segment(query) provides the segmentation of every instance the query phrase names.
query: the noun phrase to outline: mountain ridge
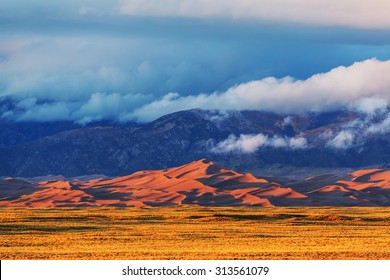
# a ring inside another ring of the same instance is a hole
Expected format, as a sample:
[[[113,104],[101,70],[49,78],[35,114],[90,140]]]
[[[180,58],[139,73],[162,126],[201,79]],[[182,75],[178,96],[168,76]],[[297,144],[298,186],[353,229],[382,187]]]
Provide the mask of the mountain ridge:
[[[343,128],[360,119],[357,113],[343,111],[331,113],[298,115],[281,115],[257,111],[220,111],[195,109],[169,114],[149,123],[125,126],[94,126],[68,130],[31,141],[0,148],[0,176],[27,177],[43,176],[51,174],[58,174],[71,177],[93,174],[104,174],[110,176],[118,176],[145,169],[161,169],[184,164],[205,157],[242,172],[253,172],[273,165],[290,166],[299,168],[330,167],[348,167],[353,168],[386,165],[390,160],[390,133],[364,137],[365,144],[343,148],[335,148],[326,143],[325,135],[332,133],[336,144],[341,145],[337,133],[343,132]],[[257,141],[258,146],[264,141],[263,146],[255,147],[250,151],[241,150],[244,141]],[[296,144],[307,146],[302,148]]]

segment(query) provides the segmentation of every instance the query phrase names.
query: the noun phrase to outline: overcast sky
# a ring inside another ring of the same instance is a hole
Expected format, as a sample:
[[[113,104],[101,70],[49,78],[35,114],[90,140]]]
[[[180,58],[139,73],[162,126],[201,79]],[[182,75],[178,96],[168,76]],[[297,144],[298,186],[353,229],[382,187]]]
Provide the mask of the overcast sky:
[[[167,113],[195,107],[210,109],[258,109],[279,112],[323,111],[363,104],[370,106],[387,104],[390,100],[390,2],[386,0],[325,0],[240,0],[163,0],[77,0],[59,1],[37,0],[0,0],[0,97],[14,100],[14,107],[0,105],[0,117],[11,120],[71,120],[83,123],[101,119],[149,121]]]

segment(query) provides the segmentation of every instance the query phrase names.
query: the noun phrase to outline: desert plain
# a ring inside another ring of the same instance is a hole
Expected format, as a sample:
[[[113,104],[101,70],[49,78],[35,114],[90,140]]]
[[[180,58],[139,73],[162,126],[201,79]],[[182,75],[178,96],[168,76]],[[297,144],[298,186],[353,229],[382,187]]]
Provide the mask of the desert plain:
[[[212,207],[190,206],[173,206],[169,207],[135,208],[102,207],[80,208],[0,208],[0,259],[115,259],[157,259],[170,260],[175,259],[186,260],[209,259],[368,259],[390,259],[390,213],[386,207]]]

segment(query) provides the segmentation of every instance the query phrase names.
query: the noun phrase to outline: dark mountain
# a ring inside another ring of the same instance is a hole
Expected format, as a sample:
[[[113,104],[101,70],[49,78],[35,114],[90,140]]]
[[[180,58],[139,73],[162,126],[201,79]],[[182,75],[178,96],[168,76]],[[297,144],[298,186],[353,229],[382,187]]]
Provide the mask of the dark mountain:
[[[205,157],[218,162],[229,168],[242,172],[259,170],[271,167],[286,166],[310,168],[317,167],[360,167],[372,165],[383,165],[390,161],[390,139],[388,134],[377,135],[367,138],[361,143],[341,149],[333,148],[327,145],[323,137],[326,133],[341,131],[347,124],[360,118],[358,114],[345,111],[324,114],[284,115],[254,111],[244,111],[220,112],[195,109],[169,114],[147,124],[125,126],[111,125],[104,125],[84,127],[60,126],[30,138],[13,144],[9,141],[0,148],[0,176],[20,176],[27,177],[60,174],[66,176],[75,176],[91,174],[123,175],[140,170],[153,169],[162,169],[183,164]],[[260,146],[251,152],[234,150],[219,151],[215,149],[221,141],[234,134],[237,140],[240,135],[256,135],[260,133],[267,136],[273,144]],[[296,137],[305,138],[305,147],[292,148],[285,145],[286,140]],[[19,123],[15,123],[14,131],[20,131]]]
[[[66,131],[88,127],[105,126],[114,125],[120,127],[126,127],[131,126],[136,124],[134,123],[118,124],[111,122],[106,121],[90,123],[84,126],[73,122],[73,121],[40,122],[25,121],[16,123],[11,121],[0,121],[0,147],[12,146],[32,141]]]
[[[14,122],[4,121],[0,123],[0,147],[4,147],[16,145],[28,142],[42,138],[48,136],[56,134],[63,131],[74,129],[83,127],[80,125],[75,124],[72,122],[52,122],[48,123],[26,122],[22,122],[16,123]]]

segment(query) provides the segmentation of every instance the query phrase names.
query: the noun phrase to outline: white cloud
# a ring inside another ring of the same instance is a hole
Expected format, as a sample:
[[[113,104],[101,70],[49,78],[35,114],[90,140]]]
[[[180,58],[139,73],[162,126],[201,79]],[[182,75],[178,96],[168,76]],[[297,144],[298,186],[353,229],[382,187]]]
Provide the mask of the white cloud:
[[[234,135],[231,135],[226,139],[218,143],[211,148],[211,152],[216,153],[228,153],[232,152],[245,153],[252,153],[262,147],[284,148],[295,149],[303,149],[307,148],[307,139],[300,137],[293,137],[293,138],[273,136],[273,137],[259,133],[261,134],[242,134],[238,137]]]
[[[363,145],[373,136],[383,135],[390,132],[390,112],[388,108],[383,108],[381,101],[376,104],[380,106],[373,106],[376,102],[374,101],[366,100],[361,104],[368,104],[361,112],[362,114],[355,119],[345,124],[337,130],[328,130],[319,135],[316,139],[325,144],[325,146],[332,148],[341,149],[355,148]]]
[[[268,147],[275,148],[282,148],[295,150],[308,149],[312,147],[318,147],[323,146],[330,149],[343,150],[360,147],[364,145],[368,139],[374,135],[382,135],[390,132],[390,111],[387,109],[376,111],[369,110],[365,111],[355,119],[343,125],[336,130],[330,129],[318,135],[289,137],[273,136],[266,135],[261,133],[257,134],[242,134],[238,137],[232,134],[226,139],[217,143],[214,141],[208,141],[208,148],[211,152],[218,153],[251,153],[255,152],[260,148],[264,148]],[[291,117],[287,117],[288,122],[292,121]],[[382,106],[376,107],[368,106],[371,108],[382,108]],[[371,101],[365,101],[363,103],[369,102]]]
[[[355,138],[353,133],[350,131],[341,131],[331,140],[326,143],[331,147],[339,149],[346,149],[352,147],[354,139]]]
[[[302,149],[307,147],[307,141],[306,139],[302,137],[297,137],[299,138],[290,138],[289,141],[289,146],[293,149]]]
[[[85,124],[93,121],[97,121],[105,119],[115,119],[119,121],[127,121],[129,120],[127,116],[129,109],[130,111],[144,103],[147,100],[153,98],[150,96],[139,94],[128,94],[124,95],[117,93],[105,94],[107,93],[95,93],[91,95],[90,99],[77,110],[72,113],[72,119],[75,119],[78,123]]]
[[[232,0],[162,0],[122,0],[118,13],[129,15],[143,16],[183,17],[204,18],[213,18],[217,17],[239,19],[252,19],[310,24],[329,26],[348,26],[366,28],[390,28],[390,18],[389,16],[390,4],[387,0],[374,0],[370,1],[356,0],[345,0],[341,1],[335,0],[324,1],[318,0],[297,0],[293,1],[289,0],[244,0],[240,1]]]
[[[222,128],[223,130],[223,122],[231,116],[231,111],[217,110],[208,110],[210,111],[205,111],[206,113],[204,116],[205,119],[210,121],[214,123],[218,128]]]
[[[291,116],[288,116],[284,118],[282,124],[282,126],[286,126],[290,125],[293,119]]]
[[[369,134],[385,134],[390,132],[390,113],[388,113],[386,118],[382,121],[378,123],[369,124],[371,125],[366,129],[366,133]]]
[[[40,121],[44,120],[48,121],[67,120],[71,120],[70,116],[73,108],[71,104],[64,102],[57,102],[53,103],[34,104],[30,107],[20,115],[16,116],[16,121]],[[11,116],[7,116],[8,118]]]
[[[255,151],[260,147],[264,146],[267,142],[268,137],[262,134],[256,135],[242,135],[238,138],[234,135],[230,135],[227,139],[223,141],[218,143],[211,151],[217,153],[240,152],[247,153],[251,153]]]
[[[353,110],[367,114],[375,114],[379,112],[382,112],[387,110],[388,102],[386,99],[377,97],[365,97],[367,98],[362,98],[351,104],[350,108]]]
[[[135,110],[133,116],[142,121],[149,121],[162,115],[185,109],[195,108],[229,110],[262,110],[283,113],[322,112],[348,107],[353,108],[355,104],[360,104],[357,110],[370,110],[390,104],[390,60],[382,61],[375,59],[370,59],[361,62],[357,62],[347,67],[341,66],[333,69],[328,72],[316,74],[305,80],[296,80],[290,77],[279,79],[271,77],[240,84],[220,93],[202,94],[183,97],[176,93],[171,93],[162,98]],[[363,103],[358,101],[363,99]],[[376,99],[368,99],[374,97]]]

